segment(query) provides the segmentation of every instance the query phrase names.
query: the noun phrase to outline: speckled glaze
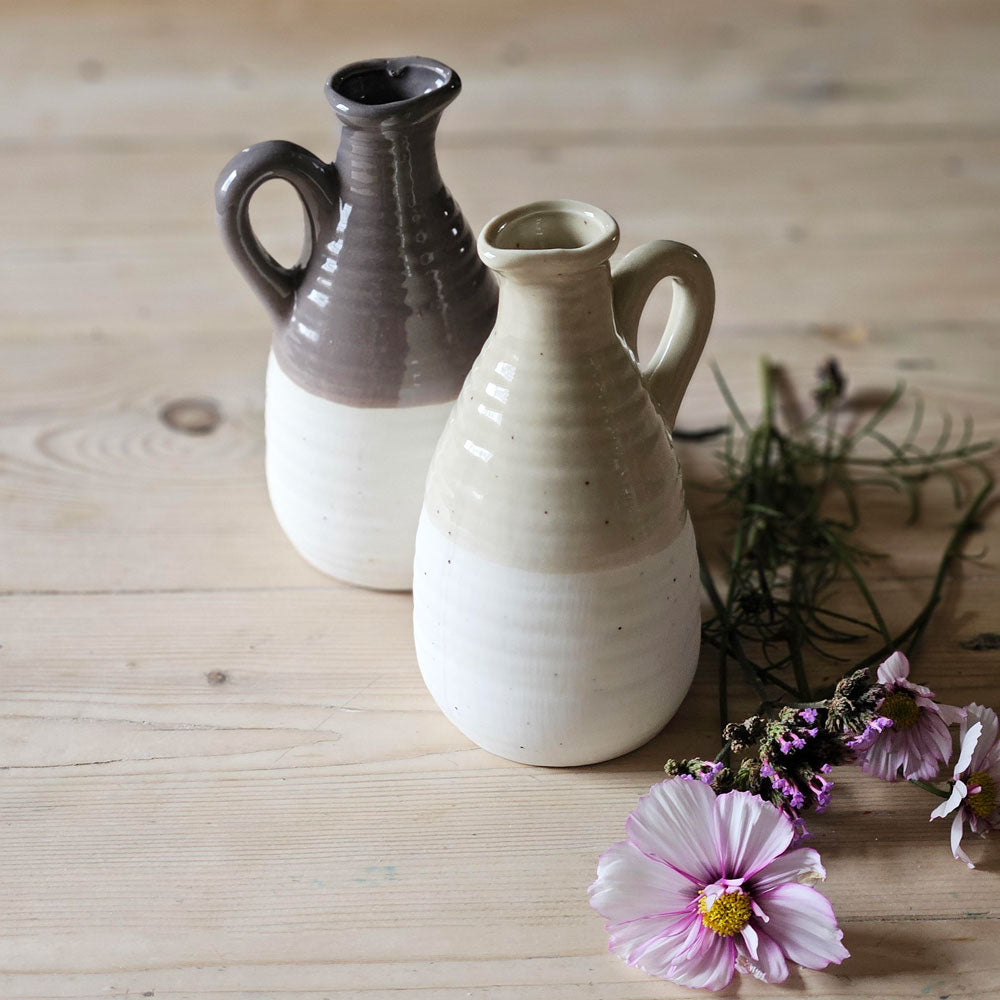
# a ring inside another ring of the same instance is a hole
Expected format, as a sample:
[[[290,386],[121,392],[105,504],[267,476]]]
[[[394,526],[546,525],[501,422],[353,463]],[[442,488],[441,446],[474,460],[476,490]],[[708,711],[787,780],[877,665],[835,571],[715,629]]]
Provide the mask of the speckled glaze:
[[[262,142],[238,153],[220,173],[215,196],[221,234],[234,261],[274,320],[266,414],[269,490],[280,524],[300,552],[319,569],[353,583],[387,589],[408,589],[411,584],[413,543],[426,469],[446,413],[495,320],[497,281],[476,255],[472,233],[440,178],[435,153],[435,134],[442,112],[461,90],[457,73],[432,59],[410,57],[356,62],[334,73],[326,86],[327,97],[343,127],[336,160],[330,165],[293,142]],[[277,178],[293,184],[305,208],[308,235],[300,262],[289,269],[278,264],[259,243],[249,223],[249,199],[262,182]],[[408,432],[392,438],[385,429],[404,423]],[[358,560],[360,538],[369,548],[366,559]],[[277,447],[288,450],[284,457],[269,454]],[[414,411],[409,422],[399,410]]]
[[[607,213],[581,202],[551,201],[524,206],[491,220],[479,238],[479,255],[500,277],[500,305],[495,328],[466,380],[432,460],[417,536],[414,576],[414,628],[418,661],[429,690],[448,717],[478,745],[512,760],[545,765],[585,764],[614,757],[640,746],[668,722],[690,685],[698,654],[700,625],[696,549],[669,429],[707,337],[714,307],[713,277],[703,259],[689,247],[669,241],[650,242],[627,255],[612,272],[609,261],[618,243],[618,226]],[[673,306],[661,344],[644,369],[634,357],[639,316],[654,285],[667,276],[675,281]]]

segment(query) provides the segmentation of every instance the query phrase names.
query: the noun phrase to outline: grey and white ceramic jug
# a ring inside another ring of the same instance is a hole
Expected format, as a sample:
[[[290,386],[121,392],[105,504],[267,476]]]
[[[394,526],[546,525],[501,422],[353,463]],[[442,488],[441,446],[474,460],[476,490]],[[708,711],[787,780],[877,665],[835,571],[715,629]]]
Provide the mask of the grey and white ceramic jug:
[[[262,142],[240,152],[222,170],[215,193],[221,235],[233,259],[272,317],[274,332],[268,367],[265,413],[267,483],[273,507],[283,530],[302,555],[320,570],[351,583],[382,589],[411,588],[413,547],[427,466],[453,400],[493,324],[497,301],[496,281],[476,255],[473,235],[439,175],[434,138],[441,114],[460,91],[460,79],[454,71],[435,60],[411,57],[358,62],[335,72],[326,86],[327,97],[343,127],[336,161],[327,164],[302,147],[285,141]],[[277,178],[290,182],[301,198],[308,224],[303,256],[295,267],[282,267],[263,248],[251,228],[248,211],[251,195],[264,181]]]

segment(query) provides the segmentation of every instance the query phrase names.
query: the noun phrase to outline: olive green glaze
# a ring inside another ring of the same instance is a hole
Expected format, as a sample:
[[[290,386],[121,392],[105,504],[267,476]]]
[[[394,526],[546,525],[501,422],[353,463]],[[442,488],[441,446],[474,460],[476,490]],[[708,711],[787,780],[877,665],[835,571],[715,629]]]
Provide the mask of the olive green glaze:
[[[301,146],[281,141],[262,142],[240,152],[224,167],[215,190],[218,219],[223,239],[238,268],[263,301],[275,323],[273,350],[281,369],[303,389],[339,403],[364,407],[421,406],[453,399],[493,325],[497,301],[496,281],[477,256],[472,233],[440,177],[435,152],[435,133],[442,112],[461,90],[456,72],[431,59],[408,57],[357,62],[334,73],[326,87],[327,97],[343,126],[337,159],[329,165]],[[301,197],[309,227],[301,262],[289,269],[277,263],[259,243],[249,223],[248,205],[255,188],[274,177],[290,182]]]

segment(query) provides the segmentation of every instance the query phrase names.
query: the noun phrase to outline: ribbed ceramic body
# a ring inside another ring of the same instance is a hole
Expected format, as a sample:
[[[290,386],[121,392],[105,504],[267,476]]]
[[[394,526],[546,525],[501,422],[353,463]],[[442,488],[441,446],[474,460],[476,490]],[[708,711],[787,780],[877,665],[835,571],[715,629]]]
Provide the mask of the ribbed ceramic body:
[[[493,323],[497,297],[496,280],[475,254],[473,235],[441,179],[435,153],[435,133],[442,111],[459,92],[458,74],[436,62],[415,57],[353,64],[332,75],[326,94],[343,126],[336,160],[329,165],[292,143],[264,142],[239,153],[221,173],[217,195],[220,226],[235,261],[266,304],[275,321],[265,407],[268,487],[279,523],[301,554],[320,570],[353,583],[387,589],[407,589],[411,586],[413,546],[427,464],[451,403]],[[247,206],[255,188],[271,177],[289,181],[305,204],[309,233],[301,261],[295,268],[282,268],[262,249],[250,227]]]
[[[272,505],[282,529],[308,561],[333,577],[381,589],[409,589],[411,581],[414,541],[428,465],[451,406],[451,401],[415,407],[356,407],[333,401],[300,387],[285,373],[272,353],[267,370],[265,419],[267,484]]]
[[[677,461],[664,415],[647,388],[648,379],[616,327],[609,257],[618,239],[611,217],[578,203],[556,202],[521,209],[489,224],[480,239],[480,251],[502,276],[497,325],[469,373],[432,460],[417,538],[414,574],[414,626],[417,655],[424,680],[441,709],[468,737],[489,751],[522,762],[550,765],[584,764],[617,756],[645,743],[672,717],[692,680],[699,648],[699,590],[695,545]]]

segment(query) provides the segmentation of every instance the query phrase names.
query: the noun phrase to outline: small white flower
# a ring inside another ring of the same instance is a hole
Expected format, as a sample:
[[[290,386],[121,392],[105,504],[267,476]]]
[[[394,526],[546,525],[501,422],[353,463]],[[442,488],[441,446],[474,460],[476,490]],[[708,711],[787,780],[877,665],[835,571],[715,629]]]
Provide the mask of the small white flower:
[[[998,717],[992,709],[973,703],[966,707],[960,725],[959,739],[960,753],[953,772],[954,782],[950,797],[931,812],[931,820],[956,812],[951,827],[951,847],[954,858],[963,860],[971,868],[975,867],[960,845],[966,821],[973,833],[985,836],[992,829],[1000,828],[1000,802],[997,795],[1000,790],[1000,743],[998,739]]]

